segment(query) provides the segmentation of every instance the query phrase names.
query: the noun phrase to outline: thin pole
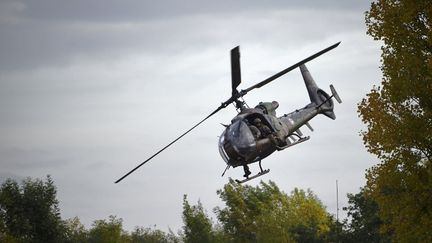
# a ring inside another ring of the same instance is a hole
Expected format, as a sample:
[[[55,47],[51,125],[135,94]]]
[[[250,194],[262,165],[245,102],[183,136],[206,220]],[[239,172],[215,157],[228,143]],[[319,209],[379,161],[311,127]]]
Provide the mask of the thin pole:
[[[336,180],[336,193],[337,207],[337,222],[339,222],[339,210],[338,195],[338,180]]]
[[[336,236],[337,242],[340,242],[339,233],[339,209],[338,194],[338,180],[336,180],[336,198],[337,208],[337,212],[336,217],[337,215],[337,221]]]

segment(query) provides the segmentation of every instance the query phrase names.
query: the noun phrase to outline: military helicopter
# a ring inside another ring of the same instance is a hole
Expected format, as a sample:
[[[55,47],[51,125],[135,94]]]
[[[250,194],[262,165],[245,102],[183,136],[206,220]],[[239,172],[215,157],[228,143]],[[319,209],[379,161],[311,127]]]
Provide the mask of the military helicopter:
[[[306,125],[312,132],[314,128],[307,122],[320,113],[334,120],[336,117],[333,111],[334,105],[332,98],[335,98],[338,103],[342,102],[333,85],[329,85],[332,95],[328,94],[317,86],[305,64],[315,58],[337,47],[340,43],[340,41],[314,54],[262,81],[246,89],[238,91],[237,87],[241,84],[240,56],[239,45],[231,50],[231,80],[232,88],[231,97],[224,102],[209,115],[140,164],[117,180],[115,184],[121,181],[143,165],[155,157],[212,116],[229,105],[233,103],[238,113],[231,121],[230,125],[224,125],[225,129],[219,138],[219,151],[221,156],[227,165],[222,175],[231,167],[243,166],[245,179],[241,180],[235,180],[240,184],[268,173],[270,169],[262,170],[261,161],[276,151],[280,151],[308,140],[310,136],[304,136],[299,127]],[[300,68],[310,99],[310,103],[303,108],[294,111],[279,117],[276,116],[276,110],[279,105],[277,101],[269,102],[260,102],[255,108],[250,108],[242,98],[250,91],[261,87],[265,85],[296,68]],[[256,162],[259,163],[260,172],[252,176],[248,165]]]

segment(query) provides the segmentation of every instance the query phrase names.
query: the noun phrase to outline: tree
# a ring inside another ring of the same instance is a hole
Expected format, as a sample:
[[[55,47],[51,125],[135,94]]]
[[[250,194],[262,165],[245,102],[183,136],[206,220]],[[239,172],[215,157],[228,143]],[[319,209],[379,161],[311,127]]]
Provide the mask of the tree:
[[[383,222],[379,217],[378,213],[379,211],[378,204],[371,198],[366,195],[364,188],[361,188],[360,192],[356,194],[348,194],[348,200],[349,206],[343,209],[346,211],[348,216],[351,220],[346,223],[347,227],[344,237],[346,241],[353,242],[390,242],[390,238],[386,235],[380,234],[379,229]]]
[[[432,236],[429,232],[432,226],[432,92],[432,2],[428,0],[380,0],[371,4],[371,8],[366,14],[366,21],[368,32],[374,39],[383,41],[382,52],[382,66],[383,78],[381,86],[373,88],[367,96],[359,105],[359,115],[368,128],[362,133],[363,139],[368,151],[374,154],[380,159],[381,163],[369,169],[366,176],[367,180],[366,193],[378,204],[380,217],[383,221],[381,231],[393,235],[395,241],[402,242],[432,242]]]
[[[82,242],[87,242],[88,240],[88,232],[80,221],[78,217],[76,217],[69,219],[65,220],[65,242],[75,243]]]
[[[199,200],[197,205],[191,206],[187,200],[187,196],[184,194],[183,205],[183,212],[182,216],[184,224],[183,230],[184,236],[184,241],[187,243],[198,243],[215,242],[215,237],[212,226],[212,222],[205,212],[202,205]]]
[[[56,198],[56,188],[50,176],[47,176],[46,181],[26,179],[19,185],[16,181],[9,179],[4,182],[0,189],[0,231],[1,229],[0,237],[4,236],[11,241],[16,240],[19,242],[61,242],[64,238],[64,226],[60,216],[60,212],[58,206],[58,202]]]
[[[215,211],[224,230],[232,242],[300,242],[310,240],[322,242],[326,233],[330,230],[330,221],[327,213],[322,204],[314,194],[309,190],[306,192],[302,190],[294,189],[289,196],[279,189],[274,182],[265,183],[261,182],[259,186],[253,187],[248,185],[243,186],[231,180],[230,183],[226,184],[223,189],[217,192],[226,205],[226,208],[216,208]]]
[[[175,243],[180,242],[178,238],[170,231],[168,234],[162,231],[161,230],[141,227],[136,227],[134,231],[131,234],[131,243],[171,243],[169,242]]]
[[[89,231],[89,243],[114,243],[129,242],[127,233],[123,231],[122,226],[122,219],[112,215],[111,214],[107,220],[95,220],[92,225],[92,227]]]

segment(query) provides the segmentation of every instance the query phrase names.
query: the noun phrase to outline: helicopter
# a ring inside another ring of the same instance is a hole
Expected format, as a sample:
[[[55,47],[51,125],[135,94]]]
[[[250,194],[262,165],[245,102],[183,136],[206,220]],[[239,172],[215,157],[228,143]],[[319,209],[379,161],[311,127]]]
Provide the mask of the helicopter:
[[[222,177],[230,167],[243,166],[245,180],[235,180],[239,183],[243,183],[268,173],[269,169],[263,170],[261,163],[263,159],[267,157],[276,151],[280,151],[309,140],[310,136],[304,136],[299,128],[306,126],[312,131],[314,130],[308,122],[317,115],[322,114],[335,120],[333,97],[338,103],[342,102],[333,85],[330,85],[331,95],[318,87],[315,82],[305,64],[338,46],[340,41],[310,56],[258,83],[248,88],[241,90],[237,89],[241,82],[240,57],[239,45],[230,51],[231,65],[231,97],[224,102],[206,117],[137,166],[114,182],[118,183],[149,161],[155,157],[212,116],[229,105],[233,103],[238,113],[231,121],[229,125],[222,124],[225,128],[220,137],[218,143],[219,152],[226,165]],[[243,99],[248,92],[260,88],[296,68],[300,69],[311,102],[304,107],[278,117],[275,110],[279,107],[278,101],[268,102],[261,102],[253,108],[249,107]],[[258,162],[260,171],[252,176],[248,165]]]

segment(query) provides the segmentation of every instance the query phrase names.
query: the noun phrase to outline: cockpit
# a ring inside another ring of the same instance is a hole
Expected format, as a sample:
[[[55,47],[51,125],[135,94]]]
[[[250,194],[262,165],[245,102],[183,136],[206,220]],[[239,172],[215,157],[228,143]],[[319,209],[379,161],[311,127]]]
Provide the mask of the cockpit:
[[[257,159],[257,142],[261,139],[257,135],[254,129],[258,129],[254,125],[254,120],[258,119],[262,120],[266,127],[270,127],[266,129],[272,129],[269,122],[267,120],[262,114],[252,113],[253,114],[240,115],[232,120],[232,124],[227,127],[221,135],[219,141],[219,151],[221,155],[225,162],[235,167],[245,162],[251,162]]]

